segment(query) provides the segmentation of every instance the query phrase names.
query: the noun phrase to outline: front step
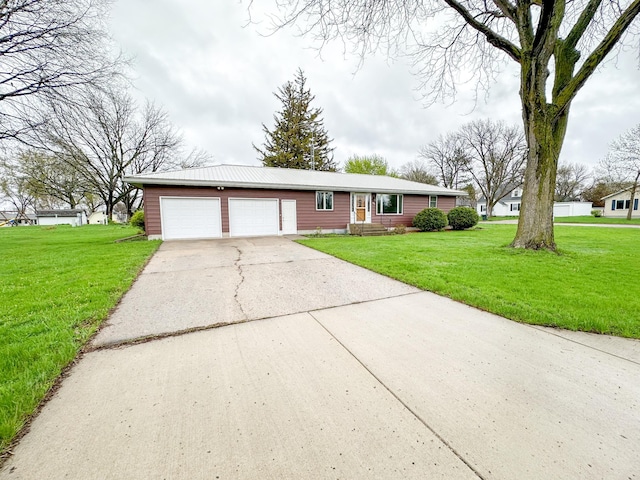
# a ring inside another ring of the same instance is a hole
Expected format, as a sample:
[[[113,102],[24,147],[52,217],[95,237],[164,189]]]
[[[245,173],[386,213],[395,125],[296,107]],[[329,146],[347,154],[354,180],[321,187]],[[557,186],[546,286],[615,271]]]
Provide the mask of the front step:
[[[371,223],[357,223],[353,224],[349,224],[349,231],[351,235],[368,236],[377,236],[384,235],[388,234],[388,230],[385,226],[381,224]]]

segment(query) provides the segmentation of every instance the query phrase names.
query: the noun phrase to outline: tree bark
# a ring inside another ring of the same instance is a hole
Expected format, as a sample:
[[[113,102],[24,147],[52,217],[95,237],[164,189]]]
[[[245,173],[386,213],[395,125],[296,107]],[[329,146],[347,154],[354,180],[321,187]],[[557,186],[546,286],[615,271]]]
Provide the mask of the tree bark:
[[[556,250],[553,225],[553,209],[558,161],[566,130],[570,105],[569,103],[561,111],[556,105],[545,102],[546,67],[522,61],[522,85],[521,96],[526,139],[528,148],[522,199],[517,232],[511,246],[516,248]]]
[[[631,220],[632,219],[632,215],[634,203],[636,196],[637,189],[639,180],[640,180],[640,172],[638,172],[631,189],[630,203],[627,215],[627,220]]]

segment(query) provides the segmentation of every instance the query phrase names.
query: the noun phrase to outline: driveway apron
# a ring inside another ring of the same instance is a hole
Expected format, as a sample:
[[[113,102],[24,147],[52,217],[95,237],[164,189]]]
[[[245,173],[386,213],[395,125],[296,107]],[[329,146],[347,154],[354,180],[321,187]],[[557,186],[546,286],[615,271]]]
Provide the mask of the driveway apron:
[[[0,470],[0,480],[31,479],[351,479],[439,478],[444,479],[563,479],[638,478],[640,470],[640,343],[636,341],[557,331],[518,324],[389,279],[278,237],[164,243],[93,342],[94,350],[84,355],[37,417]]]

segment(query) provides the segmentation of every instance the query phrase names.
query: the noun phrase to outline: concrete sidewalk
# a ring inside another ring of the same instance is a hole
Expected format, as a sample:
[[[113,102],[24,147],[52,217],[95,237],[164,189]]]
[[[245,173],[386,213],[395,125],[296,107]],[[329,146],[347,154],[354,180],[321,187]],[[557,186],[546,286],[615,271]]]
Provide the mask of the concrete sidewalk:
[[[385,278],[281,239],[165,243],[140,279],[148,285],[132,289],[97,340],[97,350],[86,354],[42,411],[0,472],[0,479],[175,479],[332,478],[555,479],[638,478],[640,467],[640,341],[557,331],[518,324]],[[229,305],[238,306],[231,325],[126,345],[153,330],[165,335],[188,326],[205,327],[212,317],[207,308],[224,310]],[[191,307],[180,310],[157,296],[176,293],[152,289],[153,278],[188,297]],[[287,308],[292,313],[251,322],[251,315],[268,315],[269,298],[275,313]],[[358,299],[353,286],[371,286],[370,298]],[[255,300],[250,292],[262,284],[265,288]],[[336,271],[345,277],[331,287]],[[150,320],[155,304],[158,326]],[[242,274],[223,275],[227,268]]]

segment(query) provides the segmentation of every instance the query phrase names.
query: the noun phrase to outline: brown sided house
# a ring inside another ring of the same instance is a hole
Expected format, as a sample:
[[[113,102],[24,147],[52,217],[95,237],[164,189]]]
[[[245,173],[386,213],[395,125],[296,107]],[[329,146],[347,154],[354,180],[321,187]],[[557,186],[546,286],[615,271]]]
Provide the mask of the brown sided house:
[[[411,227],[414,215],[426,207],[438,207],[446,213],[456,205],[456,196],[467,195],[465,192],[384,176],[351,174],[290,169],[229,165],[221,165],[177,171],[139,175],[125,178],[127,182],[143,188],[146,229],[150,239],[185,239],[276,235],[311,233],[321,228],[322,232],[345,233],[350,224],[381,224],[390,229],[400,224]]]

